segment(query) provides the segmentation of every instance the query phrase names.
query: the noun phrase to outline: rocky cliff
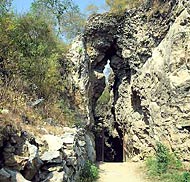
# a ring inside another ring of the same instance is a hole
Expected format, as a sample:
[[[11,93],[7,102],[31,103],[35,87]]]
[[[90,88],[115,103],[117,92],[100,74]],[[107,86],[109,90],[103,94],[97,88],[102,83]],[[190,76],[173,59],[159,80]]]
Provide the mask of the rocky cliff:
[[[154,150],[156,142],[159,141],[167,145],[171,149],[180,153],[183,160],[190,161],[190,108],[189,104],[190,100],[190,37],[190,4],[188,0],[167,0],[159,3],[158,6],[150,6],[150,4],[145,4],[138,8],[129,10],[123,13],[113,14],[109,13],[91,16],[87,22],[84,34],[78,37],[74,42],[67,59],[72,63],[72,73],[69,79],[73,85],[72,90],[75,94],[75,101],[78,105],[89,129],[93,130],[96,135],[96,144],[97,154],[100,155],[100,159],[111,161],[124,160],[119,158],[116,153],[135,160],[143,159]],[[110,97],[109,102],[105,103],[106,107],[102,106],[102,114],[97,113],[98,101],[106,86],[103,70],[109,59],[113,73],[112,78],[109,84]],[[124,150],[119,152],[118,149]],[[103,141],[104,144],[99,144]]]

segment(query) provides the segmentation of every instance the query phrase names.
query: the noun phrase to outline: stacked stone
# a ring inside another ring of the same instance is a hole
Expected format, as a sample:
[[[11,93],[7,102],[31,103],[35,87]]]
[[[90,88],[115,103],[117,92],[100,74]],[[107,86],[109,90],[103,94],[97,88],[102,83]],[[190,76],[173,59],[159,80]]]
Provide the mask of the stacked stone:
[[[86,133],[84,129],[68,128],[64,127],[63,130],[64,134],[60,136],[50,135],[45,135],[41,137],[41,139],[36,142],[37,146],[33,144],[29,143],[27,139],[24,140],[23,136],[14,135],[16,137],[9,138],[6,142],[6,146],[2,145],[2,149],[1,153],[3,157],[0,172],[0,181],[7,182],[25,182],[29,181],[60,182],[64,181],[71,182],[77,181],[80,175],[81,170],[87,160],[95,160],[95,153],[93,139],[91,135]],[[14,146],[9,140],[9,139],[14,140]],[[23,152],[17,153],[16,151],[19,150]]]

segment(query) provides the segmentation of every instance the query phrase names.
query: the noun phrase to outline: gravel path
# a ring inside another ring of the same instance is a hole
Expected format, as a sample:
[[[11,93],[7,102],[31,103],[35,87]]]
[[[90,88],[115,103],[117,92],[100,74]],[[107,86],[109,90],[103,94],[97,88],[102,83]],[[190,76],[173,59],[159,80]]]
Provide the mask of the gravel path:
[[[149,182],[145,174],[145,170],[143,168],[143,163],[136,163],[130,162],[127,162],[123,163],[105,163],[99,164],[100,172],[100,180],[99,178],[98,182]]]

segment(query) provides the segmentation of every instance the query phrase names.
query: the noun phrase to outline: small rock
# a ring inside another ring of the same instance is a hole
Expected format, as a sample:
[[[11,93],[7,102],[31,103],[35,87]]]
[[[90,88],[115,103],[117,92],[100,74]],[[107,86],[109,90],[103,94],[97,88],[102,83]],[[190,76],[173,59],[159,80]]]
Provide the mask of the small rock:
[[[46,152],[41,156],[41,160],[46,162],[49,163],[61,163],[62,162],[62,158],[59,151],[48,151],[50,152]]]
[[[64,152],[65,156],[69,157],[73,155],[73,150],[69,150],[68,149],[64,150]]]
[[[35,101],[30,103],[30,106],[33,107],[37,106],[38,105],[44,101],[44,98],[41,98]]]
[[[61,137],[63,142],[63,143],[68,144],[73,144],[74,142],[74,140],[75,136],[73,132],[73,134],[67,133],[66,133]]]
[[[11,182],[32,182],[27,180],[21,175],[22,174],[16,171],[14,171],[7,169],[6,170],[11,176]]]
[[[140,156],[136,155],[138,156],[134,156],[132,159],[133,162],[139,162],[140,160]]]
[[[45,182],[63,182],[65,172],[64,174],[64,171],[60,172],[54,171],[52,172],[51,172],[45,180],[42,181]]]
[[[28,146],[29,154],[29,159],[24,169],[23,174],[26,179],[31,180],[32,180],[34,176],[38,173],[39,169],[42,165],[43,163],[40,159],[38,153],[38,148],[34,145],[32,145],[28,142],[26,142],[27,146]]]
[[[2,109],[1,111],[0,109],[0,114],[4,114],[5,115],[9,113],[9,110],[7,109]]]
[[[48,143],[49,151],[56,151],[60,150],[63,146],[63,142],[64,142],[62,138],[57,136],[51,135],[45,135],[44,134],[43,139]]]
[[[84,141],[78,141],[78,143],[80,147],[84,147],[86,144],[86,142]]]
[[[73,167],[77,165],[77,161],[76,157],[68,157],[67,162],[67,166],[73,166]]]
[[[63,163],[61,163],[61,166],[57,166],[51,167],[48,168],[48,171],[55,172],[53,171],[62,172],[63,170],[63,168],[66,163],[66,161],[63,161]],[[64,164],[64,162],[65,162],[65,163]]]
[[[64,127],[63,130],[65,133],[77,133],[77,129],[75,128]]]
[[[11,175],[3,168],[1,169],[0,170],[0,181],[5,182],[11,182]]]

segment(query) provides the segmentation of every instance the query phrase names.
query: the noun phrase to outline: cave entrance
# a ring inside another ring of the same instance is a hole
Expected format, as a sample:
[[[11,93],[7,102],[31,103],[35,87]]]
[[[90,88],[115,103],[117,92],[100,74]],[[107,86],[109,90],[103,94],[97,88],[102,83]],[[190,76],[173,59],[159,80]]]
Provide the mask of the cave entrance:
[[[94,116],[95,126],[95,133],[96,151],[97,161],[112,162],[122,162],[125,160],[124,155],[124,140],[123,142],[124,134],[121,125],[117,123],[117,119],[115,115],[115,105],[117,101],[118,97],[118,89],[122,79],[126,76],[128,68],[119,51],[118,45],[113,44],[106,52],[97,57],[97,60],[92,63],[91,66],[92,70],[94,71],[92,75],[92,87],[94,94],[92,99],[93,107],[92,106]]]
[[[107,162],[121,162],[125,161],[123,159],[123,136],[122,132],[113,134],[110,135],[110,133],[106,131],[105,130],[104,145],[104,161]]]
[[[114,131],[111,132],[108,128],[103,128],[101,132],[96,137],[96,149],[97,161],[110,162],[121,162],[125,161],[124,154],[124,142],[123,137],[124,135],[122,130],[115,126]]]

